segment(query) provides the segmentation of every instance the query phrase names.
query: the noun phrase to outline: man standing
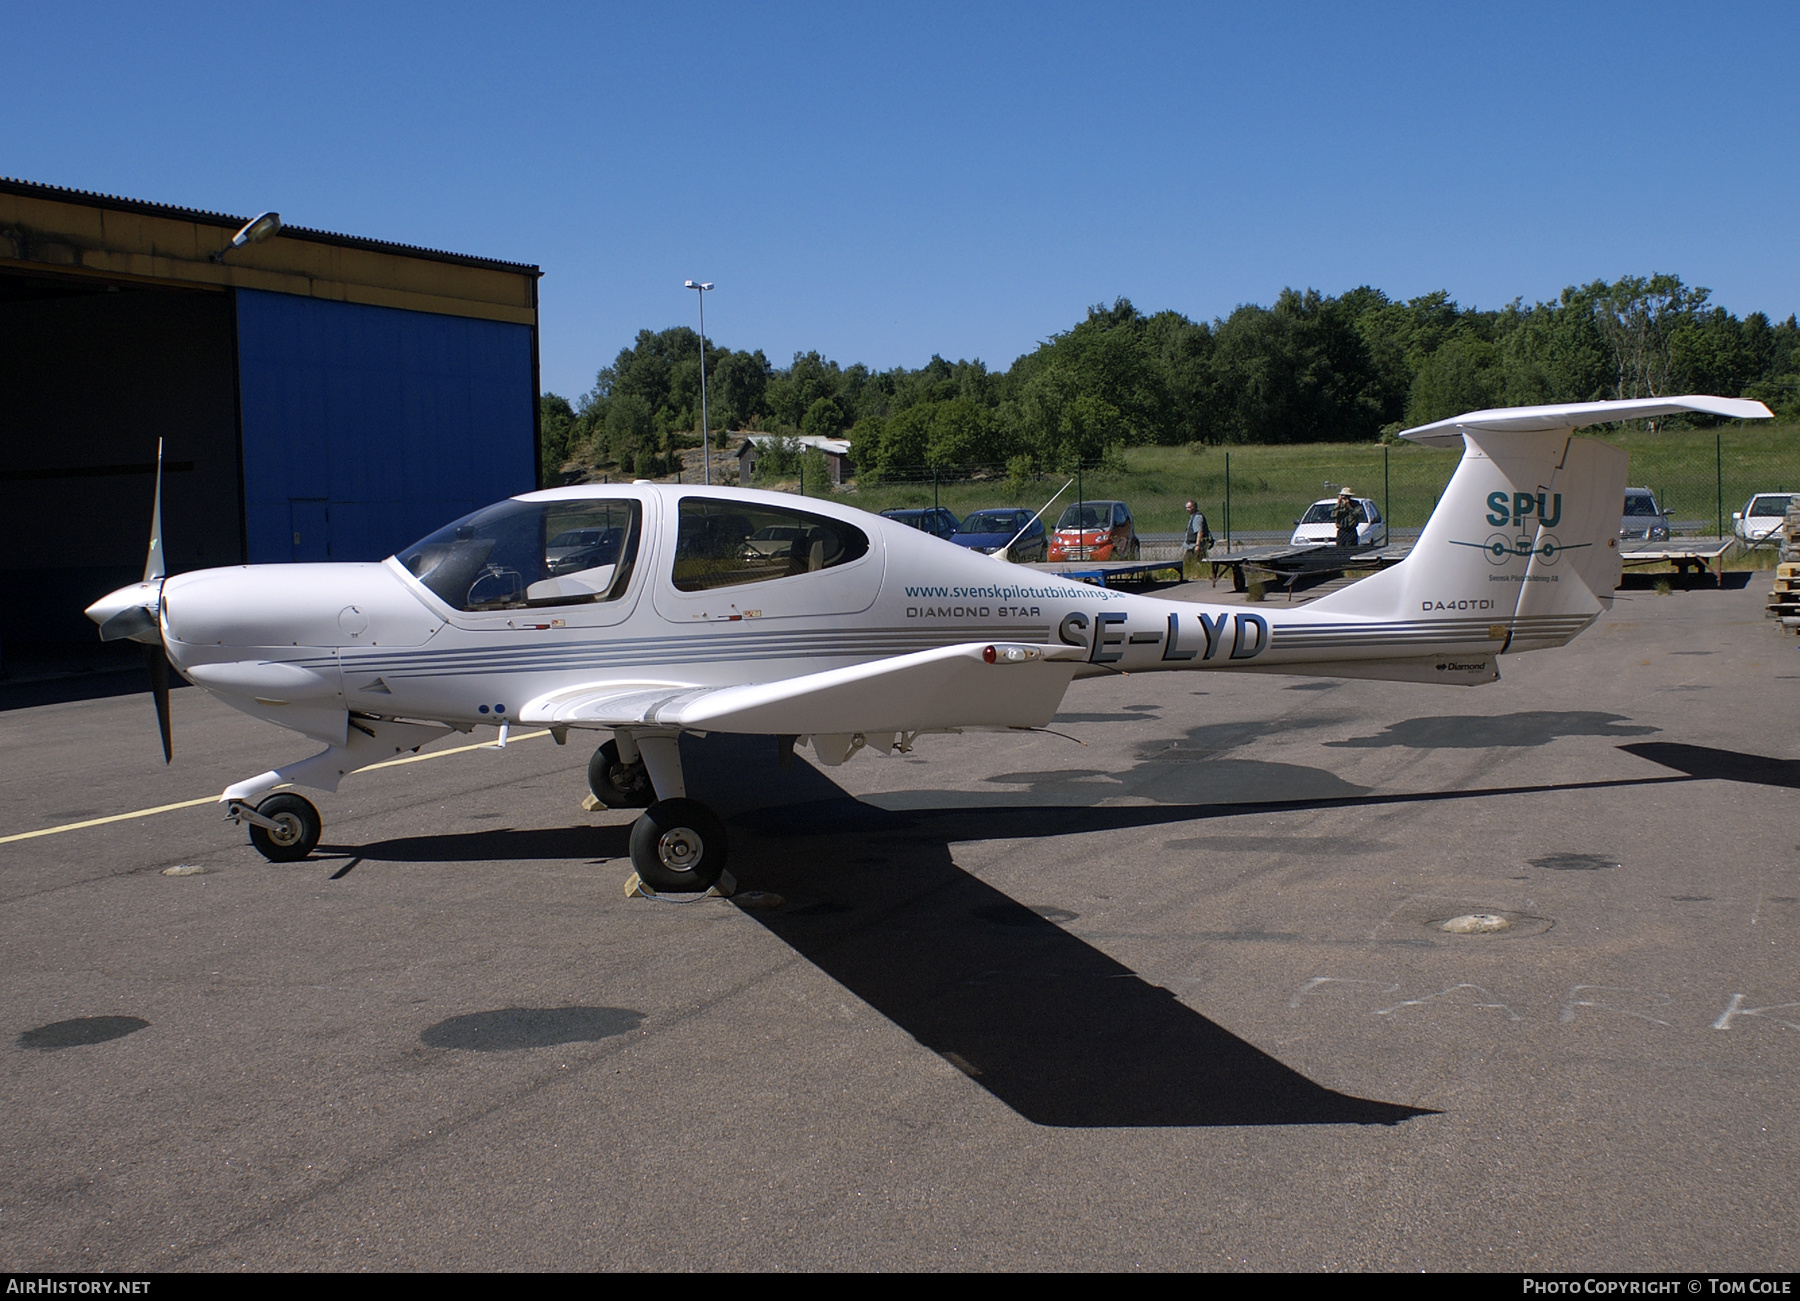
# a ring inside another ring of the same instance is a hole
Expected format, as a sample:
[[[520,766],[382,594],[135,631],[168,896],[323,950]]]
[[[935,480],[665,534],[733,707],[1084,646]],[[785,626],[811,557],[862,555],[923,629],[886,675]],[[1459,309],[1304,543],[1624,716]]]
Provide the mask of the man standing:
[[[1189,500],[1184,504],[1188,516],[1184,548],[1187,555],[1196,560],[1205,559],[1214,540],[1205,515],[1199,510],[1195,501]]]
[[[1334,510],[1334,521],[1336,529],[1336,546],[1353,549],[1357,544],[1357,529],[1362,520],[1361,506],[1352,498],[1349,487],[1341,487]]]

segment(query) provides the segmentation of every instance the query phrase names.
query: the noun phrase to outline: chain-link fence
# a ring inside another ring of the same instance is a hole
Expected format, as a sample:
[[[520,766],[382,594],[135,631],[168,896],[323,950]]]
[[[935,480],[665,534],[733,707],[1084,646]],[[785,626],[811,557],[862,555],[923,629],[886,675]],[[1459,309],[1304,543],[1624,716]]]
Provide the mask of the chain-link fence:
[[[868,510],[943,506],[960,518],[973,510],[1003,506],[1044,510],[1050,526],[1068,505],[1077,501],[1122,500],[1130,506],[1140,534],[1151,545],[1178,539],[1186,523],[1185,501],[1194,499],[1208,518],[1220,547],[1242,548],[1286,541],[1312,502],[1334,498],[1342,487],[1377,504],[1395,542],[1418,536],[1461,459],[1461,452],[1401,444],[1140,448],[1064,471],[1010,475],[1003,466],[892,466],[836,488],[812,475],[803,486],[808,495],[851,494],[849,500]],[[1629,486],[1650,488],[1676,537],[1734,536],[1734,515],[1760,494],[1800,493],[1800,428],[1729,427],[1721,430],[1610,431],[1597,436],[1630,452]]]

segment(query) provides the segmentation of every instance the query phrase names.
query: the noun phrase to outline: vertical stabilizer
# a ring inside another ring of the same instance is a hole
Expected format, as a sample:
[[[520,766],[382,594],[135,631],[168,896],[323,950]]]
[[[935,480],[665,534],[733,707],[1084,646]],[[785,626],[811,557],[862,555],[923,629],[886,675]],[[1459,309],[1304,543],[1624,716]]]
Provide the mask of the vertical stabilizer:
[[[1688,396],[1495,409],[1470,413],[1404,432],[1402,437],[1431,446],[1464,448],[1463,458],[1417,543],[1403,562],[1311,604],[1308,610],[1393,626],[1396,632],[1439,634],[1433,642],[1486,643],[1507,651],[1563,645],[1610,606],[1622,567],[1616,542],[1629,460],[1625,451],[1573,433],[1589,424],[1693,412],[1747,419],[1770,419],[1769,408],[1754,400]]]

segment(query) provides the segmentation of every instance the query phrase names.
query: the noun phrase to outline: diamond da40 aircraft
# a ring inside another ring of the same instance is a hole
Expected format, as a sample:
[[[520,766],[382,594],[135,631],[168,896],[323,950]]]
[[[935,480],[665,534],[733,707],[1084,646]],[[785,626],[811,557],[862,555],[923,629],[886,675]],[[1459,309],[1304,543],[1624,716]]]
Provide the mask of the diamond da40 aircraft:
[[[286,787],[335,791],[342,776],[458,729],[545,725],[561,744],[572,730],[610,732],[588,766],[589,788],[602,805],[644,808],[629,837],[633,867],[654,891],[701,891],[719,879],[728,851],[723,822],[685,787],[678,740],[682,732],[768,734],[784,749],[807,742],[824,765],[840,764],[861,747],[908,750],[920,733],[1045,727],[1074,678],[1120,671],[1252,672],[1471,685],[1496,680],[1501,656],[1565,645],[1608,608],[1621,570],[1615,535],[1626,481],[1627,453],[1573,431],[1595,423],[1689,412],[1768,419],[1761,402],[1692,396],[1479,411],[1405,432],[1411,441],[1465,450],[1420,539],[1404,561],[1293,611],[1175,602],[1072,581],[973,552],[861,510],[788,494],[679,485],[583,485],[524,494],[466,516],[382,562],[225,567],[165,576],[160,553],[160,478],[146,577],[89,607],[103,639],[146,643],[167,762],[170,746],[167,664],[226,704],[324,743],[320,753],[229,786],[219,798],[269,860],[301,860],[317,845],[323,824],[315,806]]]

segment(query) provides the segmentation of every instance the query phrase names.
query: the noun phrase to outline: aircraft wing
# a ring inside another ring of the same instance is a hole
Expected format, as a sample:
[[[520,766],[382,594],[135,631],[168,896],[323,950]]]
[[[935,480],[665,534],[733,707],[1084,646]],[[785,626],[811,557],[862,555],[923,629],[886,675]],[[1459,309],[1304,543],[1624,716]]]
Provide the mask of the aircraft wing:
[[[676,684],[610,683],[565,689],[532,700],[518,713],[519,722],[579,727],[648,726],[753,734],[828,734],[896,732],[965,727],[1036,727],[1050,722],[1075,671],[1087,656],[1084,646],[967,643],[764,683],[705,687]]]

